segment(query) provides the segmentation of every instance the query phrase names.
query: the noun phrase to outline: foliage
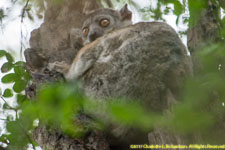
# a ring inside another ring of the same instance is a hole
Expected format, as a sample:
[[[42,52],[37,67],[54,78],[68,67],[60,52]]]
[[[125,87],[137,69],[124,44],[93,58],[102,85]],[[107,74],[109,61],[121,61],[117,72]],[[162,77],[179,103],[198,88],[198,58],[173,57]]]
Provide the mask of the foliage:
[[[3,9],[0,9],[0,22],[2,22],[2,20],[5,16],[4,11]]]
[[[111,123],[119,123],[125,126],[130,126],[146,130],[150,130],[156,125],[162,126],[183,134],[188,134],[197,132],[201,134],[212,134],[211,129],[217,123],[222,121],[220,116],[224,116],[225,91],[225,80],[224,75],[225,55],[224,51],[225,46],[224,42],[225,34],[225,17],[220,20],[221,24],[221,41],[208,45],[199,52],[199,58],[202,63],[201,69],[194,77],[190,77],[187,81],[180,102],[172,108],[171,113],[166,116],[147,111],[139,104],[133,101],[113,99],[108,102],[103,102],[98,100],[94,100],[84,96],[82,92],[76,87],[76,83],[67,84],[57,83],[45,85],[40,90],[37,96],[36,100],[28,100],[24,94],[24,91],[30,81],[30,76],[25,66],[25,62],[15,62],[12,56],[6,50],[0,50],[0,58],[4,57],[6,61],[1,67],[1,71],[4,75],[1,80],[3,84],[12,84],[12,88],[6,88],[1,94],[1,99],[4,104],[2,105],[3,112],[11,112],[5,114],[5,118],[1,118],[5,121],[6,131],[0,138],[1,143],[9,149],[17,150],[25,149],[28,144],[32,144],[34,149],[36,145],[31,136],[33,130],[36,126],[35,122],[38,120],[42,123],[50,125],[64,132],[70,136],[75,136],[82,137],[83,134],[93,128],[102,129]],[[200,0],[158,0],[155,7],[151,6],[141,9],[133,0],[118,0],[113,3],[128,3],[135,7],[146,20],[152,19],[157,20],[164,20],[165,15],[174,14],[177,18],[176,22],[178,26],[182,17],[182,23],[189,23],[189,27],[198,23],[199,15],[207,6],[206,1]],[[87,126],[78,124],[75,118],[81,112],[87,112],[95,116],[93,123]],[[42,12],[44,9],[44,0],[40,1],[30,1],[39,8],[37,12]],[[7,102],[6,98],[11,98],[15,95],[17,104],[14,108]],[[32,5],[27,5],[24,15],[32,20],[30,12]],[[224,3],[219,0],[212,1],[217,3],[221,9],[224,9]],[[0,22],[5,16],[5,10],[0,9]],[[184,16],[187,7],[189,11],[189,17]],[[98,117],[98,114],[104,114],[104,117]],[[216,134],[210,138],[218,138]],[[23,1],[24,5],[27,1]]]
[[[5,118],[2,120],[5,120],[6,125],[7,133],[1,135],[0,141],[5,144],[8,145],[8,144],[12,145],[11,149],[12,149],[16,148],[13,146],[18,146],[17,149],[22,147],[28,142],[30,142],[27,137],[29,137],[31,133],[28,132],[29,124],[25,124],[21,125],[21,123],[18,119],[22,119],[18,114],[21,108],[21,104],[26,100],[26,97],[23,92],[25,88],[28,84],[30,80],[30,76],[27,70],[26,71],[26,66],[25,62],[19,61],[14,63],[14,59],[11,55],[11,54],[4,50],[0,50],[0,58],[6,57],[6,62],[2,65],[1,70],[1,72],[5,74],[4,75],[1,80],[2,83],[8,84],[12,84],[12,88],[6,88],[0,95],[1,100],[5,103],[4,104],[2,108],[4,113],[5,112],[9,112],[4,114]],[[14,96],[17,98],[17,106],[13,107],[7,102],[6,98],[10,98]],[[16,133],[14,134],[11,133]],[[20,136],[17,135],[22,135]]]

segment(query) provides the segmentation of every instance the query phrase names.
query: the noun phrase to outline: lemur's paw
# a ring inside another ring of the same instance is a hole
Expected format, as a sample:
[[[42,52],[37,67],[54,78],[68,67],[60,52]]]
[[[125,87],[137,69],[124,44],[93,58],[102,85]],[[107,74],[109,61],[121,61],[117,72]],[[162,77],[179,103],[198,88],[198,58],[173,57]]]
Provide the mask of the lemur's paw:
[[[57,62],[49,63],[48,65],[48,69],[52,71],[56,71],[64,74],[68,72],[69,68],[69,64],[65,63],[67,62],[61,61],[62,62],[55,61]]]

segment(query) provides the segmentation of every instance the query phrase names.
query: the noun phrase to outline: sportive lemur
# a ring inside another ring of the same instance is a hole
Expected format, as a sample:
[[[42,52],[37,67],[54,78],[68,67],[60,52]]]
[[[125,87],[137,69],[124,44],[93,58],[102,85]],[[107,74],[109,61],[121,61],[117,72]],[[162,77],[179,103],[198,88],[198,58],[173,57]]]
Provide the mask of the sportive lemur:
[[[127,26],[131,24],[132,24],[132,13],[128,8],[126,3],[119,11],[108,8],[104,8],[96,10],[87,14],[87,19],[84,21],[81,33],[82,40],[84,47],[79,51],[74,60],[71,64],[66,64],[63,62],[57,62],[53,64],[51,64],[51,68],[56,68],[57,71],[58,70],[62,70],[59,72],[62,72],[67,80],[71,80],[79,78],[88,69],[92,66],[95,61],[90,57],[92,56],[94,52],[89,52],[89,47],[93,46],[96,44],[92,41],[94,41],[98,38],[116,29],[119,29]],[[82,54],[89,55],[89,57],[81,57],[84,55]],[[75,34],[79,33],[74,31],[74,35]]]

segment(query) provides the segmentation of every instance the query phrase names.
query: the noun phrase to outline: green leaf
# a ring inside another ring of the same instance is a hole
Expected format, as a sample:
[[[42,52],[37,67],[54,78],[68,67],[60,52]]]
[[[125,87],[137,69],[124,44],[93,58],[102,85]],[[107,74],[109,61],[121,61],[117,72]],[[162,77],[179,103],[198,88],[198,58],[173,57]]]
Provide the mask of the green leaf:
[[[17,101],[19,105],[20,103],[20,105],[26,100],[26,96],[22,94],[17,94]]]
[[[184,7],[179,0],[169,0],[161,2],[165,5],[168,4],[173,4],[174,6],[174,8],[173,13],[177,16],[176,23],[177,24],[178,24],[179,18],[182,13],[183,13],[185,8]],[[163,12],[166,14],[168,14],[169,10],[166,9],[168,9],[167,6],[165,10],[167,10]]]
[[[30,81],[31,80],[31,76],[29,72],[27,70],[24,74],[24,78],[26,81]]]
[[[24,89],[25,91],[26,85],[26,84],[24,80],[17,80],[13,86],[13,90],[17,93],[19,93],[23,91]]]
[[[197,24],[201,16],[202,11],[206,11],[204,10],[206,9],[208,5],[208,1],[200,0],[188,0],[189,14],[190,12],[189,23],[189,27],[191,27]]]
[[[9,109],[8,104],[6,103],[3,104],[3,109]]]
[[[25,70],[20,66],[15,66],[14,69],[15,74],[17,74],[19,76],[23,76],[25,74]]]
[[[165,16],[166,15],[169,14],[171,8],[170,7],[166,7],[164,11]]]
[[[6,16],[3,9],[1,7],[0,12],[0,22],[2,22],[2,19]]]
[[[0,137],[0,141],[3,143],[8,144],[8,135],[6,134],[2,134]]]
[[[22,61],[18,61],[14,64],[17,66],[25,67],[26,65],[26,63]]]
[[[184,9],[182,4],[177,0],[176,0],[172,3],[174,3],[174,14],[177,16],[179,16],[183,13]]]
[[[14,119],[13,115],[8,115],[7,117],[7,121],[13,121]]]
[[[23,78],[27,81],[28,81],[32,78],[31,77],[29,73],[26,69],[26,63],[22,61],[19,61],[14,64],[15,65],[14,70],[15,73],[22,78]]]
[[[1,72],[4,73],[8,72],[12,69],[13,65],[11,62],[7,62],[3,64],[1,68]]]
[[[12,97],[13,95],[13,94],[12,90],[7,88],[4,92],[3,95],[3,97],[8,98],[8,97]]]
[[[7,125],[6,123],[6,128],[8,132],[12,134],[9,134],[8,139],[10,141],[9,148],[11,150],[20,150],[18,149],[22,150],[26,148],[25,147],[28,143],[28,139],[25,133],[24,132],[28,133],[28,129],[26,128],[27,124],[21,124],[23,123],[19,120],[15,120],[17,121],[8,121]]]
[[[9,61],[7,62],[14,62],[14,58],[10,55],[12,54],[6,53],[5,55],[7,60]]]
[[[4,56],[6,55],[4,54],[8,53],[4,50],[0,50],[0,58]]]
[[[11,73],[9,74],[8,74],[2,77],[2,82],[5,83],[12,83],[16,81],[17,79],[18,81],[18,77],[15,73]]]

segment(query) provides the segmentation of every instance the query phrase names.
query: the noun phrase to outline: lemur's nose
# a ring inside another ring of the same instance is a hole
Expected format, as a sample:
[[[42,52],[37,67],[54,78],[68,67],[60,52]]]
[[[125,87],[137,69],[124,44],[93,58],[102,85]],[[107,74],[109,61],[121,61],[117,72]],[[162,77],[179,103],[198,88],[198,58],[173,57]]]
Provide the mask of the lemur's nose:
[[[90,27],[90,32],[89,30],[88,38],[89,42],[91,42],[104,35],[104,31],[101,29],[97,27]]]
[[[94,32],[89,33],[89,41],[91,42],[98,38],[99,37],[101,36],[99,35],[98,35],[96,31],[92,31]]]

